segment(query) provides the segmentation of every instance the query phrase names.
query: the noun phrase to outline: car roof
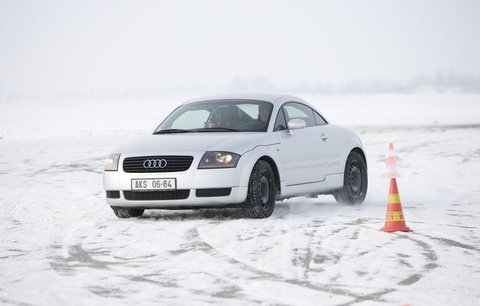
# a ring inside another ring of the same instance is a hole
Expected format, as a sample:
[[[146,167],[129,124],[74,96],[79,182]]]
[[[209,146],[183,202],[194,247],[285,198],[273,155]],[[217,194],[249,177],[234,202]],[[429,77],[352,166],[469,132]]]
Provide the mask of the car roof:
[[[283,101],[288,98],[294,101],[303,101],[303,99],[293,96],[284,94],[276,93],[227,93],[229,94],[224,94],[210,95],[197,98],[186,101],[184,104],[187,104],[202,101],[212,100],[235,99],[242,99],[255,100],[266,101],[271,103],[276,104],[276,102]]]

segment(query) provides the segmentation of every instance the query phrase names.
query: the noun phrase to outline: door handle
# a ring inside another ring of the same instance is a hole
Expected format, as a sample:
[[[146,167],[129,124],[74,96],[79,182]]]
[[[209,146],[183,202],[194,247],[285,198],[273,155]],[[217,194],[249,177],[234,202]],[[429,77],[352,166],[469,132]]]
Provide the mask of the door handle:
[[[326,138],[326,135],[322,133],[320,139],[325,142],[328,138],[327,136]]]

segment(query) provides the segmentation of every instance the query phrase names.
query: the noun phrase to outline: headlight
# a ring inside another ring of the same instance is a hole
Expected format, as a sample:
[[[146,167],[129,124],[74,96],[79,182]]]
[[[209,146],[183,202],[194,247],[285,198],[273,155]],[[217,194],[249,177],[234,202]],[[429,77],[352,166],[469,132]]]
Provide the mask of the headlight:
[[[120,157],[120,154],[112,154],[108,156],[105,162],[105,166],[104,170],[107,171],[117,171]]]
[[[240,155],[233,153],[229,152],[217,151],[209,151],[204,154],[199,164],[198,169],[224,168],[236,168]]]

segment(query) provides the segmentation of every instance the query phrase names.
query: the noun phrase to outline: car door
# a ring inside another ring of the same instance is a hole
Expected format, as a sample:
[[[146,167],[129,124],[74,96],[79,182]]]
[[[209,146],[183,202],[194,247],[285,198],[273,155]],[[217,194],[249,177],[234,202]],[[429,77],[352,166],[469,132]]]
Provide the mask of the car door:
[[[343,135],[338,132],[338,127],[328,124],[324,118],[320,114],[313,110],[313,112],[317,126],[318,131],[315,139],[318,141],[321,140],[321,153],[325,159],[322,168],[325,175],[343,173],[343,169],[341,169],[342,164],[341,163],[342,149],[345,143],[345,139]]]
[[[314,111],[309,107],[303,104],[296,102],[288,102],[280,108],[274,128],[274,131],[278,131],[280,143],[282,168],[282,177],[287,187],[305,184],[318,183],[325,180],[325,165],[328,161],[328,153],[325,149],[327,139],[323,140],[320,138],[325,137],[325,133],[322,137],[322,126],[318,126],[315,120]],[[292,119],[300,119],[306,121],[306,127],[302,129],[288,130],[288,121]]]

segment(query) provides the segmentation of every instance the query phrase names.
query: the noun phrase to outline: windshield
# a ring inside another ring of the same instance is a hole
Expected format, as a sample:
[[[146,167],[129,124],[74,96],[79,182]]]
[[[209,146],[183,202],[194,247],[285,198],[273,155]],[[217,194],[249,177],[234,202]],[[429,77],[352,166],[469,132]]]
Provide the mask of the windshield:
[[[213,100],[190,103],[179,107],[167,117],[165,121],[157,128],[154,134],[174,133],[197,132],[266,132],[273,107],[271,103],[265,101],[249,100],[228,100]]]

